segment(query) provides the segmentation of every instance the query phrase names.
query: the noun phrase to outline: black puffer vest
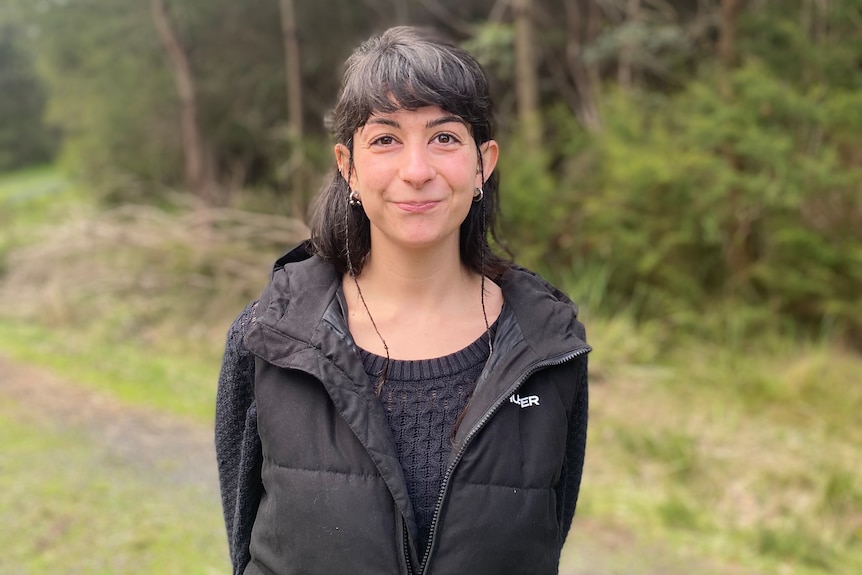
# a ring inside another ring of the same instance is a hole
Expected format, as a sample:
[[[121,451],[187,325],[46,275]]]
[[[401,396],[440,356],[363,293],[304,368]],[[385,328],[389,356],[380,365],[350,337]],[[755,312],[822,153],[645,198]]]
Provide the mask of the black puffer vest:
[[[264,489],[251,537],[251,561],[245,575],[275,574],[536,575],[557,573],[562,539],[554,488],[560,477],[569,425],[577,395],[586,391],[584,362],[588,351],[573,303],[529,272],[510,270],[500,282],[510,311],[500,319],[492,357],[480,379],[455,438],[426,557],[416,557],[416,529],[403,474],[383,409],[375,397],[345,324],[337,295],[340,279],[333,268],[316,257],[278,266],[259,303],[257,319],[244,340],[246,346],[256,357],[255,387],[259,433],[263,448],[262,476]]]

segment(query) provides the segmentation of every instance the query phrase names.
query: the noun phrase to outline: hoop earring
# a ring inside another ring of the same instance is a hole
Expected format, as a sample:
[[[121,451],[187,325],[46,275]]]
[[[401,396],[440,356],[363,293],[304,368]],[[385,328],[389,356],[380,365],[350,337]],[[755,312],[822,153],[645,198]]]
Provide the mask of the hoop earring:
[[[351,190],[348,196],[348,205],[355,208],[363,206],[358,192],[355,190]]]
[[[483,188],[479,187],[475,189],[473,196],[473,201],[476,202],[480,202],[482,201],[484,197],[484,193]]]

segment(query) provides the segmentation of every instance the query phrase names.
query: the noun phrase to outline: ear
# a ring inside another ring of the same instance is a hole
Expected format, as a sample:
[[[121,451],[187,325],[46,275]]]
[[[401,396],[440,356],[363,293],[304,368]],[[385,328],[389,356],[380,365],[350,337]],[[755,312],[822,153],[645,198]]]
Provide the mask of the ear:
[[[353,180],[356,176],[351,169],[351,159],[350,150],[343,144],[339,143],[334,146],[334,154],[338,170],[344,180],[347,181],[349,176]],[[352,188],[353,182],[347,182]]]
[[[481,187],[488,179],[495,169],[499,155],[499,148],[496,140],[490,140],[483,143],[479,146],[482,157],[482,174],[477,174],[476,188]]]

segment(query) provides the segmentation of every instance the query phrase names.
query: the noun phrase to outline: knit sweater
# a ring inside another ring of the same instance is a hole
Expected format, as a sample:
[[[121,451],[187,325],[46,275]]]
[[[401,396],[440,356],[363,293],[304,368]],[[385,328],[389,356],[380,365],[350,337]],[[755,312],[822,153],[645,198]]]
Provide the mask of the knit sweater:
[[[489,354],[488,335],[484,334],[478,340],[460,351],[438,358],[412,361],[390,360],[380,397],[404,473],[419,532],[420,555],[424,554],[451,446],[451,436],[458,417],[467,405],[470,396]],[[377,383],[386,366],[386,358],[360,349],[360,355],[370,381]]]
[[[245,308],[230,327],[227,335],[224,356],[219,377],[219,389],[218,404],[222,406],[238,406],[238,409],[219,409],[221,417],[217,417],[215,431],[223,511],[233,566],[243,566],[249,562],[251,533],[262,491],[260,472],[262,449],[257,422],[257,407],[254,397],[254,380],[255,364],[254,357],[245,347],[242,340],[249,329],[256,310],[257,301]],[[242,443],[235,440],[238,430],[242,430]],[[258,479],[249,483],[251,476]]]

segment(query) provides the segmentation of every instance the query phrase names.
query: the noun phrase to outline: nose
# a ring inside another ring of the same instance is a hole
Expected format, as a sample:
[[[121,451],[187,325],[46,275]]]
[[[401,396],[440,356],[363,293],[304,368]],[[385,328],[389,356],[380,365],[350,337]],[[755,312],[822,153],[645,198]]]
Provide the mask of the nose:
[[[402,163],[399,174],[401,179],[409,183],[414,187],[418,189],[436,176],[436,172],[432,164],[427,147],[422,143],[418,143],[405,146]]]

